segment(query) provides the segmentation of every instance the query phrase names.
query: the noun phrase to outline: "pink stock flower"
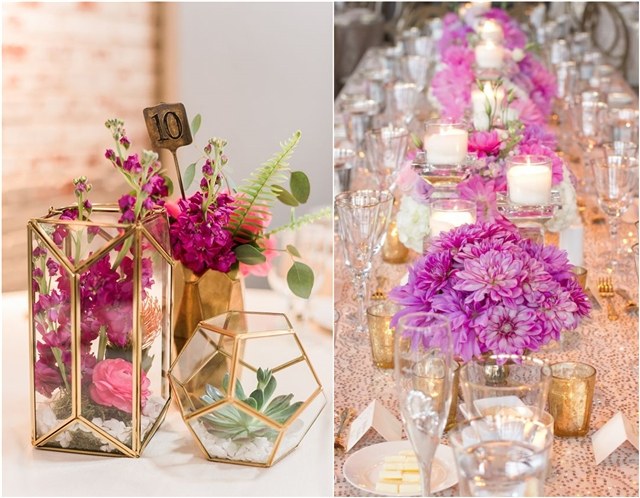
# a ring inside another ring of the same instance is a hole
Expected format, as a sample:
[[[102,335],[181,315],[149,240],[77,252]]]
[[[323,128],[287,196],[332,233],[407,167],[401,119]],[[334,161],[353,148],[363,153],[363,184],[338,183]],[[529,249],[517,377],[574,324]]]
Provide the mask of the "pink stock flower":
[[[127,413],[132,413],[133,403],[132,393],[133,383],[133,367],[131,363],[121,358],[115,359],[106,359],[96,364],[93,370],[92,381],[89,392],[92,400],[101,405],[110,407],[114,407]],[[141,379],[140,390],[141,406],[144,407],[150,394],[149,388],[150,382],[144,371],[141,371]]]

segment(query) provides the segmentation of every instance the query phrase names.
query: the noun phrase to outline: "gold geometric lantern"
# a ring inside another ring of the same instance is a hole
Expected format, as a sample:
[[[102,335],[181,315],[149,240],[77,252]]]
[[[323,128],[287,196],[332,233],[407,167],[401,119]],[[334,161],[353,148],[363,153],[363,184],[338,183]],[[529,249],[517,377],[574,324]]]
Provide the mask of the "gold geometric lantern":
[[[184,421],[207,458],[212,461],[267,467],[279,461],[297,447],[319,415],[326,403],[326,398],[319,380],[289,320],[284,314],[230,311],[201,322],[174,362],[169,373],[172,389],[179,403]]]
[[[152,211],[136,224],[118,223],[120,213],[116,205],[94,206],[89,219],[77,220],[73,208],[51,210],[47,216],[29,221],[28,226],[30,297],[30,329],[32,444],[43,449],[102,455],[138,457],[160,425],[170,404],[170,391],[166,375],[170,362],[170,346],[173,264],[170,253],[168,220],[163,210]]]

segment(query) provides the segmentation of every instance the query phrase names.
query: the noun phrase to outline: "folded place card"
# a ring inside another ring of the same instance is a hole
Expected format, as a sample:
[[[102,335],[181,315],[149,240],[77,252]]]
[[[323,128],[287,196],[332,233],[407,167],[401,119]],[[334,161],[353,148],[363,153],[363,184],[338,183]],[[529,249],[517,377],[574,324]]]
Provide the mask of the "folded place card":
[[[402,437],[402,424],[379,400],[374,400],[369,404],[353,422],[350,427],[346,450],[348,451],[372,428],[382,436],[385,440],[390,441],[400,440]]]
[[[622,412],[617,412],[610,420],[595,433],[591,437],[596,464],[600,464],[604,460],[626,441],[629,441],[638,451],[638,431],[636,426],[634,426]]]

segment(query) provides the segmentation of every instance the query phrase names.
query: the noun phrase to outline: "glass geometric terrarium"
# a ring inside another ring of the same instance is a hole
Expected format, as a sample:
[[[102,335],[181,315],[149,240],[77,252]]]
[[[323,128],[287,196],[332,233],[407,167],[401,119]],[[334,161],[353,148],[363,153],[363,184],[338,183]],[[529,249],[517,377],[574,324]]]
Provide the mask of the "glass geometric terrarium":
[[[28,227],[30,298],[30,330],[32,445],[44,449],[103,455],[138,457],[162,422],[170,403],[170,391],[166,375],[170,361],[170,344],[173,264],[170,254],[168,221],[164,210],[153,211],[135,224],[118,223],[120,213],[117,206],[94,206],[89,219],[76,220],[72,208],[51,210],[47,216],[29,221]]]
[[[214,461],[266,467],[273,465],[295,449],[318,417],[327,401],[318,378],[298,338],[286,316],[282,314],[230,311],[201,322],[171,367],[169,378],[185,422],[208,459]]]

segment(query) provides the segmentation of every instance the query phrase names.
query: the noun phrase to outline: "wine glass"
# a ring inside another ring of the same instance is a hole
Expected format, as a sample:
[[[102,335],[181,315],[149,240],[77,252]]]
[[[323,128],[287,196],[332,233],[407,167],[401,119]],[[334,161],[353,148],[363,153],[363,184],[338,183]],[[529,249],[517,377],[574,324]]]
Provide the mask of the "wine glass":
[[[379,223],[387,217],[381,215],[382,206],[392,198],[390,192],[373,190],[360,190],[340,193],[335,199],[335,203],[338,216],[338,222],[346,266],[351,270],[357,297],[357,313],[355,321],[355,333],[352,339],[361,343],[366,333],[366,325],[365,304],[367,280],[372,266],[372,261],[375,249],[379,242],[381,228]]]
[[[618,269],[620,264],[618,246],[618,231],[621,217],[631,205],[633,194],[638,182],[638,158],[627,156],[610,154],[605,157],[604,161],[597,162],[593,165],[598,205],[609,219],[609,232],[611,248],[610,252],[602,255],[608,259],[608,268],[614,270]]]
[[[407,149],[409,136],[408,131],[404,128],[391,126],[370,130],[365,133],[366,149],[370,171],[375,175],[378,184],[378,188],[394,190],[395,185],[395,181]]]
[[[412,120],[417,102],[418,98],[418,89],[415,83],[401,81],[397,81],[393,86],[391,90],[393,99],[394,109],[399,115],[404,125],[408,127]]]
[[[429,60],[425,57],[417,55],[408,55],[402,57],[400,61],[401,65],[401,72],[404,80],[415,84],[417,89],[418,93],[422,93],[426,87],[429,75],[430,64]]]
[[[395,350],[395,368],[396,386],[403,423],[419,462],[422,481],[422,496],[429,496],[432,461],[447,422],[451,398],[454,371],[453,348],[449,321],[445,316],[426,312],[408,313],[401,317],[396,325]]]
[[[364,148],[364,141],[365,133],[371,126],[373,118],[379,111],[378,103],[373,100],[365,98],[355,98],[343,101],[342,108],[347,138],[353,145],[356,153],[359,157]]]

